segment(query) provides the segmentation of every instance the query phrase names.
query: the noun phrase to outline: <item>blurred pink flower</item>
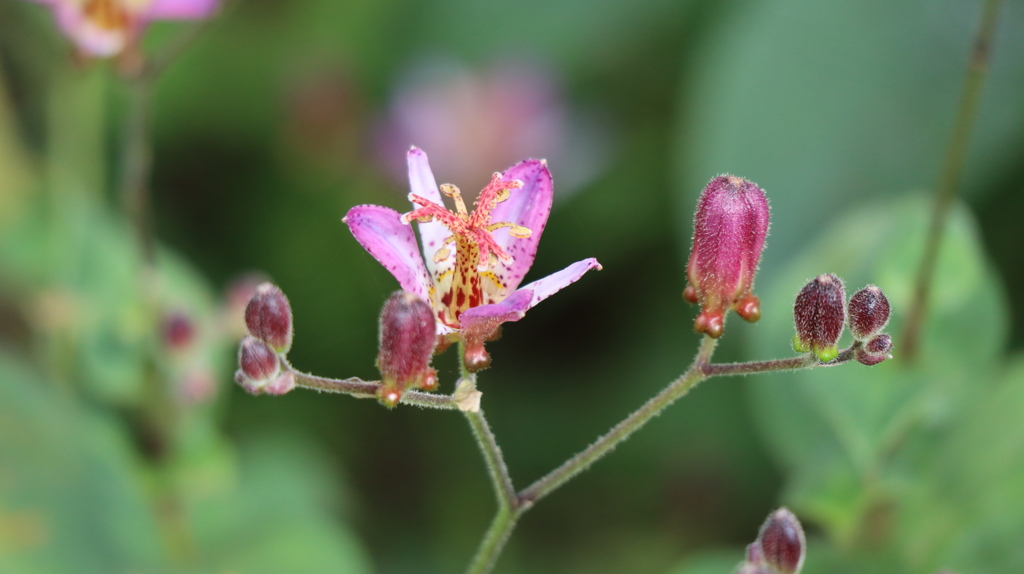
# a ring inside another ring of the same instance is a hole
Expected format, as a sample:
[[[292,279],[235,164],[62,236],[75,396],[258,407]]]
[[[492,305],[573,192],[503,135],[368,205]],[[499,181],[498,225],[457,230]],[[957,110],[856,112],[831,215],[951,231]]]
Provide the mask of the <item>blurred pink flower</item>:
[[[470,214],[458,189],[450,185],[437,186],[425,153],[414,147],[407,154],[411,193],[409,197],[416,209],[403,215],[387,207],[363,205],[352,208],[344,219],[358,242],[396,278],[404,290],[419,296],[431,304],[435,316],[437,334],[444,335],[460,332],[466,344],[466,362],[471,371],[483,367],[489,360],[482,345],[502,323],[520,320],[530,308],[582,277],[590,269],[601,269],[596,259],[585,259],[547,277],[519,287],[532,264],[551,209],[553,194],[552,178],[546,163],[540,160],[523,160],[501,173],[496,173],[480,194]],[[443,206],[441,190],[455,201],[457,212],[452,212]],[[421,250],[409,224],[418,221]]]
[[[51,7],[60,30],[85,54],[97,57],[109,57],[118,55],[138,39],[147,24],[155,20],[195,20],[209,17],[217,8],[219,0],[33,0]]]
[[[404,170],[394,159],[411,144],[430,150],[434,169],[447,181],[459,181],[469,189],[482,189],[487,183],[482,176],[491,172],[496,165],[508,165],[523,157],[543,157],[560,173],[559,195],[564,194],[594,176],[602,162],[606,140],[600,127],[593,122],[582,121],[571,112],[563,98],[556,77],[541,67],[523,64],[496,66],[481,74],[448,64],[428,63],[417,67],[400,82],[378,135],[378,147],[382,159],[398,179]]]

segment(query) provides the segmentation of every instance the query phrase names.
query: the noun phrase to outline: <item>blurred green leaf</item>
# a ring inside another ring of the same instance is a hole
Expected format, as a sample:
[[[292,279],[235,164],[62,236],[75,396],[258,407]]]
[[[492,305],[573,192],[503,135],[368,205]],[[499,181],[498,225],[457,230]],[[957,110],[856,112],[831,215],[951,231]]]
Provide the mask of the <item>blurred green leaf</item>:
[[[137,466],[138,462],[121,426],[112,419],[77,405],[72,394],[55,387],[18,364],[13,357],[0,355],[0,461],[0,572],[99,572],[158,571],[164,556],[157,522],[152,514]]]
[[[784,260],[830,219],[821,214],[835,213],[850,204],[907,190],[934,186],[950,132],[981,7],[979,3],[954,0],[909,0],[885,2],[820,2],[813,0],[773,0],[732,3],[704,31],[691,56],[694,64],[685,81],[679,126],[679,220],[689,223],[696,195],[711,177],[724,171],[751,179],[765,188],[773,204],[772,236],[764,260],[764,278],[775,274],[774,264]],[[1018,164],[1024,108],[1018,104],[1024,83],[1024,11],[1019,4],[1005,3],[993,48],[992,65],[971,144],[964,189],[971,193],[991,186]]]
[[[267,436],[253,442],[237,458],[224,440],[207,434],[192,441],[208,446],[204,449],[191,448],[192,456],[172,467],[177,483],[170,492],[163,489],[157,466],[145,463],[134,450],[124,426],[110,416],[78,404],[73,393],[53,387],[7,355],[0,362],[0,439],[0,484],[0,572],[207,572],[236,571],[248,574],[290,572],[358,573],[371,571],[361,545],[337,517],[336,487],[323,462],[323,455],[298,437]],[[192,532],[183,536],[196,547],[185,556],[169,556],[164,536],[174,519],[168,517],[168,493],[177,491],[186,505]]]

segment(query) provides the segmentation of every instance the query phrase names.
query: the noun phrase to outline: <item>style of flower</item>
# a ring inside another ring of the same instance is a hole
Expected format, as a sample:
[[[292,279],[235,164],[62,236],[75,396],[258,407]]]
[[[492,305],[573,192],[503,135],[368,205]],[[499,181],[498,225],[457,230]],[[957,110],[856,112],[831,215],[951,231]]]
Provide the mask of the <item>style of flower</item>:
[[[387,207],[368,205],[353,207],[344,218],[357,241],[395,277],[404,290],[418,295],[430,303],[435,316],[437,335],[463,339],[466,347],[464,361],[471,371],[489,365],[489,357],[483,347],[484,341],[493,336],[500,324],[520,320],[530,308],[578,279],[590,269],[601,268],[596,258],[585,259],[549,276],[519,287],[535,258],[537,247],[551,210],[553,191],[552,178],[545,161],[532,159],[519,162],[502,173],[495,173],[474,204],[474,212],[469,212],[458,188],[449,184],[437,186],[424,151],[413,147],[407,155],[411,193],[408,197],[416,209],[403,215]],[[441,192],[453,199],[456,209],[454,213],[443,205]],[[409,224],[414,220],[418,222],[422,253]]]
[[[208,18],[217,8],[219,0],[33,0],[51,7],[60,30],[85,54],[96,57],[109,57],[118,55],[138,40],[147,24],[155,20],[194,20]]]

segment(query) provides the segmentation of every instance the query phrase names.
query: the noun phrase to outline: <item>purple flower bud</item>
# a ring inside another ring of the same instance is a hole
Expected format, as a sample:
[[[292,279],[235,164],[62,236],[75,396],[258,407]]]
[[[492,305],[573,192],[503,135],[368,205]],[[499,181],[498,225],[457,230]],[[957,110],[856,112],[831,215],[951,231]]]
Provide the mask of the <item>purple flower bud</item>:
[[[378,367],[382,375],[382,383],[377,392],[379,400],[387,407],[393,408],[407,389],[414,388],[433,390],[437,387],[437,375],[430,365],[437,338],[434,314],[429,304],[417,295],[399,290],[389,298],[382,309],[380,319]]]
[[[888,301],[881,289],[873,285],[869,285],[855,293],[850,299],[848,307],[849,315],[849,326],[855,339],[859,341],[867,341],[879,334],[886,325],[890,314],[890,306]]]
[[[287,298],[278,287],[270,283],[263,283],[257,287],[245,310],[245,318],[248,331],[252,336],[265,342],[278,352],[287,353],[292,343],[292,312]]]
[[[700,302],[701,312],[695,322],[695,330],[717,338],[722,334],[725,312],[731,308],[747,321],[757,321],[760,316],[759,299],[752,294],[753,283],[769,227],[769,205],[763,192],[756,184],[738,177],[724,175],[712,179],[703,191],[695,214],[693,244],[687,270],[689,287],[684,292],[684,299]]]
[[[832,274],[822,274],[805,285],[798,295],[794,307],[794,319],[797,333],[794,338],[793,345],[795,350],[802,353],[813,352],[822,363],[830,361],[838,357],[838,348],[837,344],[845,325],[845,292],[842,280]]]
[[[194,341],[196,333],[195,327],[189,316],[181,312],[174,312],[167,315],[164,319],[162,327],[164,343],[166,347],[172,351],[183,351]]]
[[[860,362],[865,365],[871,366],[879,363],[891,357],[892,341],[890,335],[883,333],[876,336],[855,350],[855,358]]]
[[[783,507],[777,510],[770,515],[762,526],[756,543],[760,548],[764,563],[768,565],[781,574],[797,574],[801,569],[804,561],[806,544],[804,532],[798,519],[787,509]]]
[[[282,395],[287,393],[294,389],[296,384],[294,373],[291,371],[287,371],[282,373],[275,379],[264,387],[263,391],[267,394],[274,395]]]
[[[277,354],[265,343],[253,337],[247,337],[240,343],[238,358],[240,370],[236,379],[246,390],[253,394],[257,394],[262,391],[264,387],[278,377],[280,370],[280,364]]]

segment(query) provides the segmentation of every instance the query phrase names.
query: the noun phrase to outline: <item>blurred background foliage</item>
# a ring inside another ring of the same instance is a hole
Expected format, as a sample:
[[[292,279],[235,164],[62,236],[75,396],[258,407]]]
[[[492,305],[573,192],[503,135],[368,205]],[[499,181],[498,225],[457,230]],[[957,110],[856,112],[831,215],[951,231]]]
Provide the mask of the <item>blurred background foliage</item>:
[[[526,515],[498,567],[501,573],[729,572],[771,508],[786,503],[802,518],[811,538],[806,573],[1014,572],[1024,570],[1024,396],[1022,262],[1024,196],[1024,4],[1009,1],[1003,9],[963,190],[944,243],[922,359],[913,366],[899,360],[901,312],[907,310],[934,183],[954,115],[981,3],[962,0],[839,1],[573,0],[554,2],[251,0],[227,5],[158,80],[152,103],[152,198],[159,246],[154,266],[144,264],[119,196],[129,93],[112,62],[75,63],[46,10],[29,2],[0,1],[0,572],[453,572],[464,568],[495,506],[479,455],[462,417],[299,391],[280,398],[248,396],[230,381],[241,306],[258,272],[272,277],[291,298],[297,331],[291,359],[300,368],[327,376],[375,378],[376,312],[396,283],[355,242],[339,220],[352,205],[372,202],[403,209],[406,184],[393,156],[412,143],[428,151],[438,178],[471,191],[521,156],[549,158],[558,199],[532,277],[593,255],[605,266],[507,329],[481,382],[486,409],[517,484],[526,485],[587,444],[685,368],[698,341],[690,331],[693,311],[680,300],[694,201],[707,179],[726,171],[758,181],[773,202],[773,228],[758,281],[765,317],[755,326],[731,322],[718,357],[735,360],[786,356],[791,333],[791,299],[806,279],[824,271],[841,274],[851,291],[871,281],[883,287],[893,304],[897,359],[870,369],[862,366],[708,382],[587,473]],[[159,54],[189,26],[152,26],[144,48]],[[437,360],[445,390],[456,377],[452,352]]]

